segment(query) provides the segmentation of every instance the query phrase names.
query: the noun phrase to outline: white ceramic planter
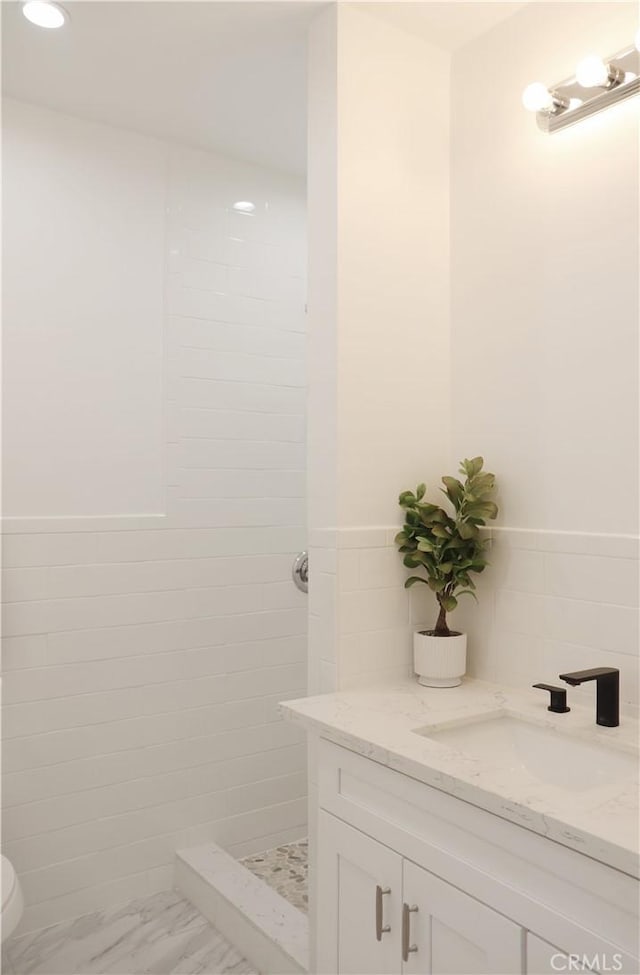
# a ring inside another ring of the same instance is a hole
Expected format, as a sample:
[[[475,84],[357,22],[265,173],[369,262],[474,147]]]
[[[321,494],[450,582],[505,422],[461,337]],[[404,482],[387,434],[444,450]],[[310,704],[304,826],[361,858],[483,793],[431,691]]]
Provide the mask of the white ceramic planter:
[[[466,670],[466,654],[467,636],[463,632],[447,637],[435,636],[422,629],[414,632],[414,669],[420,684],[431,687],[454,687],[460,685]]]

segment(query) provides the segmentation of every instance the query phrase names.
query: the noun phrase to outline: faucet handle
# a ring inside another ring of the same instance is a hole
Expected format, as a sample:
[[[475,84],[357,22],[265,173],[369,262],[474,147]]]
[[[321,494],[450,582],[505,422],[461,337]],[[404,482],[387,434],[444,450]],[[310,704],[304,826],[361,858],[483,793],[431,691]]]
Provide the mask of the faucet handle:
[[[571,710],[567,705],[567,692],[565,688],[559,687],[544,683],[535,683],[532,687],[550,691],[550,703],[547,710],[554,713],[566,713]]]

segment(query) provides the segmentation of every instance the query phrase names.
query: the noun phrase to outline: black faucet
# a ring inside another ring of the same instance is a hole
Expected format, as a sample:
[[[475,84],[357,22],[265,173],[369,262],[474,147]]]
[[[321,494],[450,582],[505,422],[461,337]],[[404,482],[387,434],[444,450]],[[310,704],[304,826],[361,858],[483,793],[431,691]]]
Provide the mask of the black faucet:
[[[567,705],[567,692],[565,688],[556,687],[556,686],[544,683],[535,683],[532,687],[545,690],[550,692],[550,703],[547,709],[551,712],[558,713],[566,713],[571,710]]]
[[[617,727],[619,723],[619,670],[615,668],[594,668],[581,671],[559,675],[560,678],[572,686],[576,686],[588,681],[596,680],[596,724],[607,727]]]

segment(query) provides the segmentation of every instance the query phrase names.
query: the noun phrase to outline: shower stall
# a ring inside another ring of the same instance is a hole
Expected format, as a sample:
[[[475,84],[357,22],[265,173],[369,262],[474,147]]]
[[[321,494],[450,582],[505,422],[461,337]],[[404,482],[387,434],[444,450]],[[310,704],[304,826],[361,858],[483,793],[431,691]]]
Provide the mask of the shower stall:
[[[176,850],[212,843],[261,872],[256,854],[286,846],[300,907],[299,843],[306,835],[306,749],[301,732],[280,719],[278,701],[306,694],[306,595],[293,584],[291,563],[306,546],[305,349],[306,255],[304,147],[305,28],[313,5],[100,3],[67,3],[68,21],[60,32],[40,30],[22,17],[18,4],[4,5],[4,234],[3,719],[4,735],[3,852],[16,870],[26,900],[20,936],[173,888]]]

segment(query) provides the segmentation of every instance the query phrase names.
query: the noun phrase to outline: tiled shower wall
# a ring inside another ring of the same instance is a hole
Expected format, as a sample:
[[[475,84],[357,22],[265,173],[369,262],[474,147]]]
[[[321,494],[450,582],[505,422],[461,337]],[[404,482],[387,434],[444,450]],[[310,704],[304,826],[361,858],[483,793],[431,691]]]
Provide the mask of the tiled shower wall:
[[[306,693],[306,603],[289,580],[292,556],[304,546],[305,280],[304,190],[295,180],[207,154],[165,147],[168,162],[167,257],[165,333],[167,458],[167,516],[8,522],[4,542],[4,727],[3,850],[19,872],[27,900],[23,930],[33,929],[171,885],[175,849],[213,839],[240,856],[303,836],[306,817],[305,750],[301,733],[278,718],[277,701]],[[256,213],[247,216],[228,209],[237,198],[256,201]]]
[[[478,603],[462,600],[451,620],[455,627],[468,632],[468,673],[480,679],[524,687],[541,680],[555,680],[562,671],[598,666],[615,666],[621,671],[621,700],[627,713],[637,713],[639,702],[639,641],[638,626],[639,582],[638,539],[628,536],[492,529],[489,567],[477,580]],[[412,673],[412,632],[418,625],[435,623],[435,602],[426,587],[402,588],[407,573],[392,540],[399,528],[376,528],[313,532],[311,539],[310,643],[310,677],[317,691],[360,686],[368,682],[388,681]],[[570,689],[572,700],[590,706],[594,693],[593,685]]]

